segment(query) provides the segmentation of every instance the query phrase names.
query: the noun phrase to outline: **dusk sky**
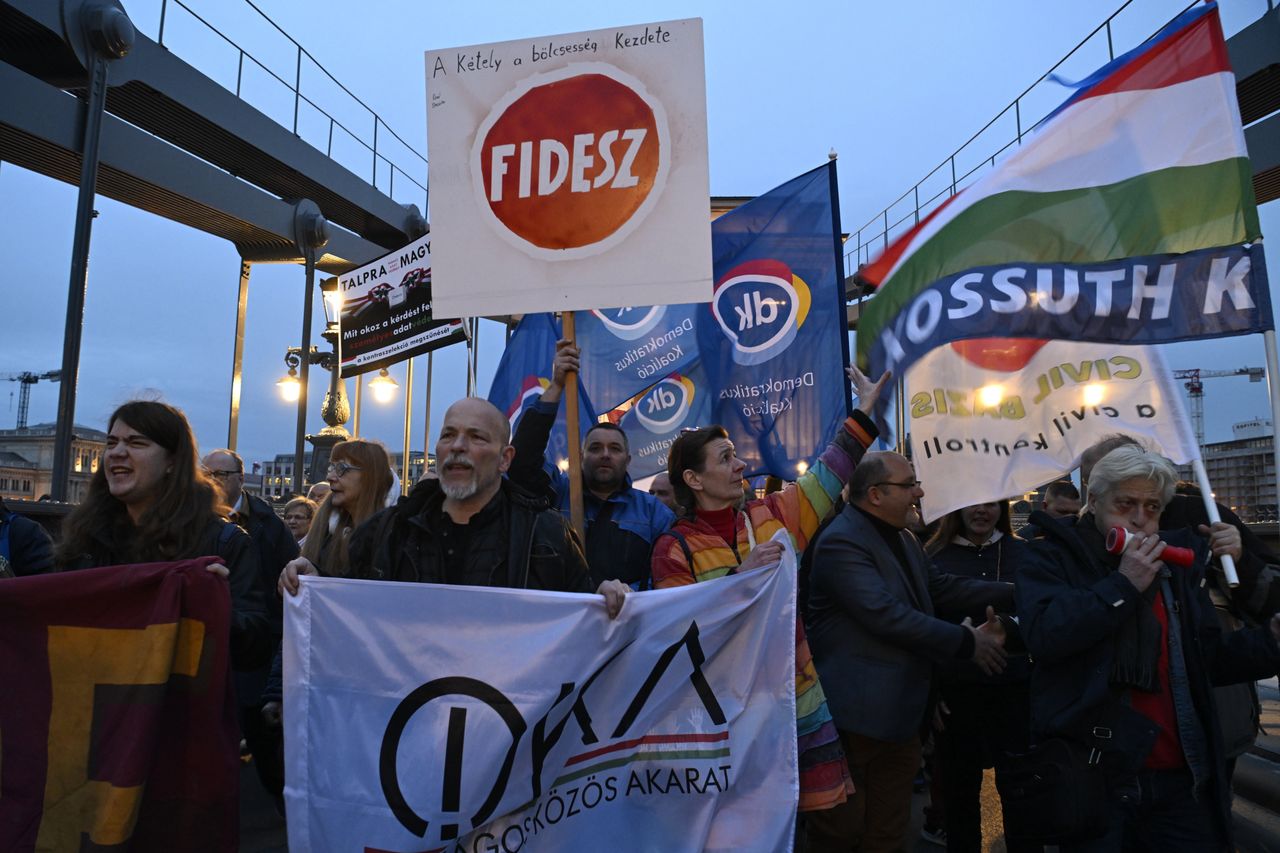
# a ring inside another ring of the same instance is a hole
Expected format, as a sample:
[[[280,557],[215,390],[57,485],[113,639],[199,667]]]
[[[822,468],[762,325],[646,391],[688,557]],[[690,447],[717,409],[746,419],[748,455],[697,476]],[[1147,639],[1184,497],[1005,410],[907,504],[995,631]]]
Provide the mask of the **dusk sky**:
[[[756,195],[824,162],[830,149],[838,151],[843,229],[854,232],[950,154],[1115,10],[1122,0],[923,2],[680,2],[657,0],[643,4],[374,2],[259,0],[264,11],[421,153],[426,154],[424,50],[699,16],[704,25],[711,189],[713,195]],[[99,196],[93,232],[76,421],[102,430],[113,407],[138,395],[164,399],[186,410],[205,449],[225,444],[239,258],[232,244]],[[0,374],[58,369],[61,354],[76,188],[5,163],[0,166],[0,253],[7,261]],[[303,274],[299,265],[256,266],[250,287],[239,448],[249,463],[292,451],[296,413],[276,395],[275,381],[285,372],[283,351],[300,340]],[[242,0],[186,0],[187,4],[287,80],[293,77],[294,49]],[[237,54],[171,1],[166,20],[165,46],[213,78],[234,88]],[[1264,384],[1221,378],[1205,382],[1207,440],[1227,440],[1232,423],[1270,414]],[[1172,368],[1223,369],[1265,365],[1261,336],[1167,347]],[[1130,49],[1185,7],[1183,0],[1134,0],[1114,23],[1116,52]],[[448,404],[464,394],[465,352],[456,347],[436,353],[432,441]],[[302,92],[351,125],[371,129],[372,119],[312,69],[304,67]],[[283,125],[292,123],[293,96],[264,74],[246,73],[245,97]],[[402,446],[402,395],[392,406],[377,406],[366,393],[361,434],[382,439],[393,452]],[[480,393],[485,394],[502,350],[502,326],[486,321],[481,330]],[[1228,36],[1266,12],[1267,0],[1229,0],[1221,11]],[[57,385],[42,382],[32,389],[30,423],[51,422],[57,417]],[[140,32],[155,39],[162,0],[126,0],[125,7]],[[1059,72],[1069,79],[1083,77],[1107,59],[1104,34]],[[1038,118],[1066,97],[1067,90],[1046,81],[1024,103],[1022,117]],[[413,447],[422,449],[426,358],[416,366]],[[1012,115],[969,154],[971,166],[1005,144],[1013,133]],[[368,154],[351,143],[337,158],[366,180],[371,175]],[[327,373],[313,369],[308,427],[315,432]],[[0,426],[14,426],[18,383],[3,383]],[[304,114],[302,135],[323,145],[325,121]],[[1280,213],[1273,204],[1261,210],[1264,235],[1279,233]],[[394,190],[398,202],[424,204],[417,189],[400,180]],[[405,154],[398,163],[425,183],[425,167]],[[1280,255],[1269,253],[1273,275],[1280,275]],[[324,319],[316,299],[316,343]],[[391,372],[403,384],[403,364]]]

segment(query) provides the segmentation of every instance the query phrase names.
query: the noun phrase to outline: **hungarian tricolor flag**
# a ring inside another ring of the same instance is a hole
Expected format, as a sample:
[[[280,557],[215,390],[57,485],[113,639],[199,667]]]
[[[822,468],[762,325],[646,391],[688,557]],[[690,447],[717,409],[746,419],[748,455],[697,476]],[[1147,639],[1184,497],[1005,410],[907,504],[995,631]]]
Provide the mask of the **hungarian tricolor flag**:
[[[238,844],[238,729],[229,671],[230,592],[226,580],[204,568],[215,560],[208,558],[186,562],[113,567],[0,581],[0,851],[234,851]]]
[[[861,275],[879,289],[863,310],[857,341],[858,361],[873,376],[888,367],[900,375],[927,352],[952,341],[991,337],[1058,339],[1119,343],[1155,343],[1258,332],[1273,326],[1249,160],[1216,3],[1205,3],[1183,13],[1156,36],[1092,74],[1007,157],[893,243]]]

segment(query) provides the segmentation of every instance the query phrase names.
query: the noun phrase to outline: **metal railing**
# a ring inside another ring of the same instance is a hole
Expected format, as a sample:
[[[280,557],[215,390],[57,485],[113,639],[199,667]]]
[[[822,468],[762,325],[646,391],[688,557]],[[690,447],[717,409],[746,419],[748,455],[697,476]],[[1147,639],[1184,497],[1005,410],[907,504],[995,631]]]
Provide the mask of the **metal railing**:
[[[1053,75],[1067,62],[1101,34],[1105,34],[1108,60],[1113,60],[1116,55],[1111,24],[1134,0],[1126,0],[1120,7],[950,155],[883,210],[857,229],[846,244],[845,261],[845,276],[853,275],[861,264],[868,262],[887,246],[894,237],[919,223],[922,218],[966,186],[968,181],[982,170],[995,167],[997,160],[1007,151],[1017,145],[1047,117],[1052,110],[1046,112],[1030,125],[1023,125],[1023,102],[1034,89]],[[957,160],[987,132],[1012,112],[1014,121],[1014,134],[1007,142],[965,171],[958,171]],[[942,188],[921,200],[921,187],[941,175]],[[1194,7],[1199,0],[1193,0],[1177,14]]]
[[[380,160],[390,169],[387,195],[394,199],[395,181],[398,174],[422,192],[422,210],[425,215],[428,190],[425,180],[427,159],[393,130],[378,114],[331,73],[295,39],[276,23],[251,0],[241,0],[293,45],[295,53],[294,81],[290,83],[255,57],[181,0],[162,0],[160,12],[157,43],[163,47],[167,12],[170,5],[178,7],[225,42],[238,53],[235,94],[240,99],[246,59],[265,72],[294,95],[292,131],[299,139],[299,114],[302,104],[306,104],[328,120],[328,130],[325,154],[333,160],[334,129],[338,129],[365,149],[371,157],[370,184],[377,188]],[[372,118],[372,140],[368,141],[302,92],[302,74],[304,57]],[[379,129],[388,134],[421,164],[414,170],[424,175],[420,182],[401,165],[386,155],[386,146],[379,150]]]

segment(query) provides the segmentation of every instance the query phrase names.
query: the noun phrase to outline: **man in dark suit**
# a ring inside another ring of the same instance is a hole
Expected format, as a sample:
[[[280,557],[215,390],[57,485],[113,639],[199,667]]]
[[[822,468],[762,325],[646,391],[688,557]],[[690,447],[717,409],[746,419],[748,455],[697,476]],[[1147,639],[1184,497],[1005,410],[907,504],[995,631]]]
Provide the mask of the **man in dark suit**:
[[[992,607],[1011,608],[1013,585],[938,574],[910,529],[917,518],[917,503],[923,493],[910,462],[898,453],[880,452],[866,454],[848,483],[849,504],[815,544],[809,598],[810,641],[819,675],[858,790],[844,806],[809,817],[809,850],[905,850],[913,780],[921,762],[920,731],[928,709],[934,665],[967,660],[989,675],[1004,669],[1004,630]],[[975,628],[967,618],[961,626],[934,617],[935,605],[955,612],[988,606],[988,622]]]

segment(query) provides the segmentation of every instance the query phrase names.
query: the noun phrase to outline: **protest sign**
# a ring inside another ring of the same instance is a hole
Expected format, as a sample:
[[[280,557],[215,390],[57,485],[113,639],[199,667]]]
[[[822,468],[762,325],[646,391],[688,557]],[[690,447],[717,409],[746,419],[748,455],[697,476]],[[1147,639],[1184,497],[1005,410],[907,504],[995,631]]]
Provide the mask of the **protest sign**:
[[[239,849],[239,726],[229,671],[230,596],[227,581],[205,569],[206,560],[113,567],[4,580],[0,585],[0,683],[6,686],[0,711],[0,850],[17,852],[38,850],[233,851]]]
[[[432,51],[426,53],[426,72],[431,221],[436,241],[436,316],[489,315],[707,301],[711,294],[705,92],[701,20],[688,19]]]
[[[917,362],[908,373],[907,420],[913,464],[926,492],[920,503],[926,522],[968,505],[1019,496],[1067,473],[1078,465],[1082,453],[1102,437],[1123,432],[1151,443],[1178,465],[1200,457],[1179,396],[1159,353],[1154,348],[1021,339],[968,340],[940,347]]]
[[[466,339],[460,320],[435,320],[433,314],[431,236],[425,235],[406,246],[339,277],[339,292],[342,298],[340,321],[341,375],[345,377],[372,371]]]
[[[795,562],[789,551],[780,565],[708,583],[630,596],[617,620],[608,620],[600,596],[307,577],[286,606],[284,653],[288,822],[291,850],[411,851],[708,850],[787,850],[793,837],[798,785],[794,707]]]

